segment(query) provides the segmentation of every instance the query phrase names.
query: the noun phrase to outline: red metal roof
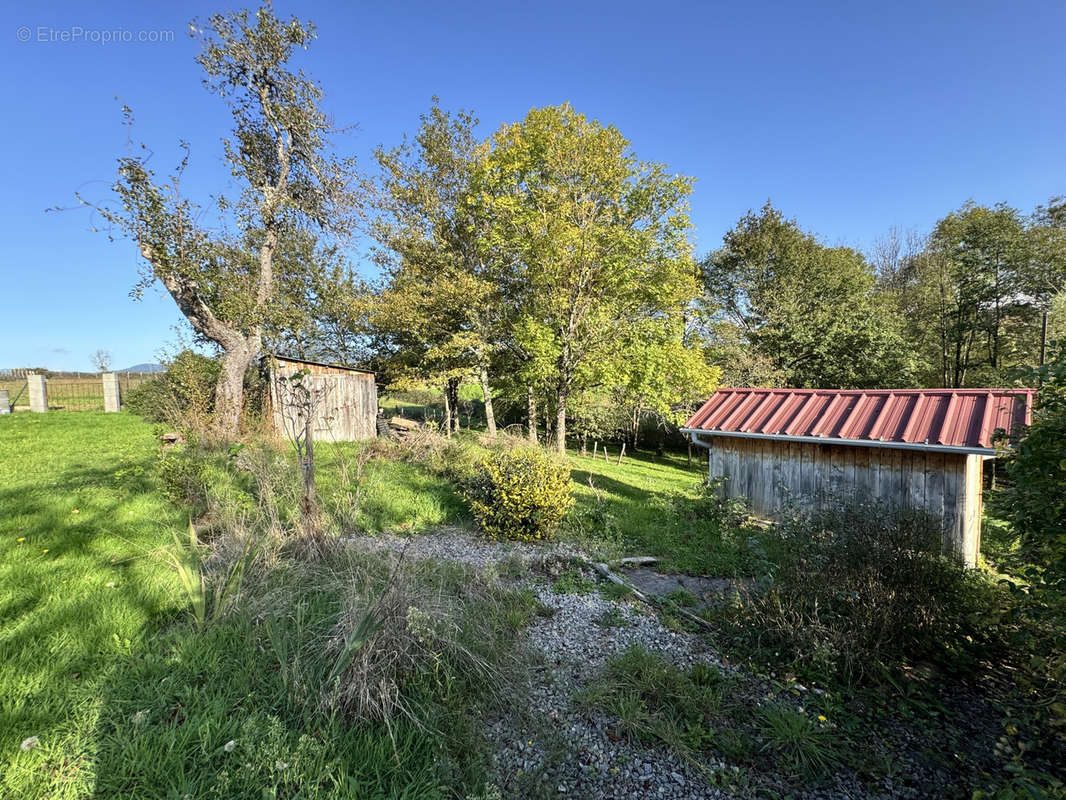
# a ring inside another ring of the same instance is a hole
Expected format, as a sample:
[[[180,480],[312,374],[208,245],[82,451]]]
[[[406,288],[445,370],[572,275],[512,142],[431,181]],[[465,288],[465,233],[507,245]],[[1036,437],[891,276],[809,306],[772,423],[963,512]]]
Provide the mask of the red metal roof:
[[[1034,389],[810,390],[730,388],[718,390],[688,421],[684,429],[731,435],[782,438],[814,438],[828,441],[867,442],[872,445],[978,449],[990,449],[993,432],[1000,428],[1008,432],[1030,423]]]

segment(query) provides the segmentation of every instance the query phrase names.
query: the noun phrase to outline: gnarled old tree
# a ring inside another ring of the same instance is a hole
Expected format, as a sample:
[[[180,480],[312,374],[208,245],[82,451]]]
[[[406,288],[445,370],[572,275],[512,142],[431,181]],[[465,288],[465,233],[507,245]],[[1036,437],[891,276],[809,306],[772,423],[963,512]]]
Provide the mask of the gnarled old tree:
[[[180,181],[188,162],[188,146],[183,143],[184,157],[175,173],[160,183],[144,155],[131,153],[119,159],[116,189],[122,209],[100,208],[105,219],[135,242],[145,263],[139,291],[158,281],[166,289],[199,337],[218,346],[224,355],[214,403],[216,432],[228,436],[237,433],[243,398],[243,380],[249,366],[261,353],[265,328],[281,287],[293,276],[286,273],[309,267],[298,259],[282,259],[286,238],[346,234],[355,199],[349,188],[352,162],[332,156],[328,140],[334,128],[321,108],[322,91],[312,79],[288,65],[296,49],[306,49],[315,36],[314,26],[295,19],[281,20],[265,5],[252,15],[247,11],[212,16],[205,27],[191,26],[203,46],[197,61],[205,72],[204,87],[223,98],[232,110],[233,132],[224,142],[224,159],[240,188],[238,196],[215,195],[213,215],[183,195]]]

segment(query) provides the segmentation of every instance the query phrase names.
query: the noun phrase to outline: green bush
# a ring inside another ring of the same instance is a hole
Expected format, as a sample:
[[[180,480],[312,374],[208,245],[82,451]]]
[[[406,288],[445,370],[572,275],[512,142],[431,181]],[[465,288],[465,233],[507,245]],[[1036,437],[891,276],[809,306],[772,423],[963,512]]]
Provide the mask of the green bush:
[[[909,663],[932,662],[947,667],[970,667],[981,648],[992,644],[989,638],[999,607],[994,586],[978,571],[965,569],[954,559],[941,553],[940,523],[926,514],[899,511],[876,504],[857,504],[795,516],[782,523],[769,574],[739,596],[736,603],[718,611],[727,636],[756,659],[768,664],[785,665],[822,681],[848,684],[875,681]]]
[[[1023,375],[1026,385],[1040,385],[1035,407],[1033,424],[1020,441],[1007,450],[1006,467],[1012,484],[995,498],[995,505],[1012,524],[1015,532],[1020,538],[1028,560],[1046,567],[1052,580],[1061,580],[1066,589],[1066,346],[1062,346],[1051,362]]]
[[[558,528],[560,522],[573,505],[572,486],[568,467],[536,448],[518,448],[496,453],[477,465],[471,477],[464,482],[463,492],[481,529],[489,536],[527,541],[550,538]]]
[[[1012,759],[1008,782],[987,797],[1041,796],[1038,791],[1049,797],[1066,797],[1062,780],[1039,774],[1041,759],[1047,764],[1066,762],[1066,346],[1053,342],[1054,357],[1046,364],[1018,375],[1025,385],[1039,387],[1031,428],[1005,447],[1008,486],[993,494],[989,506],[1007,521],[1012,538],[1019,546],[997,554],[996,569],[1008,574],[1013,599],[1004,623],[1012,645],[1011,679],[1015,695],[1005,707],[1004,733],[996,747]]]
[[[219,361],[186,349],[180,353],[168,364],[166,372],[143,383],[129,391],[124,398],[124,404],[127,409],[149,421],[176,424],[192,417],[203,418],[213,411],[215,389],[220,369]]]

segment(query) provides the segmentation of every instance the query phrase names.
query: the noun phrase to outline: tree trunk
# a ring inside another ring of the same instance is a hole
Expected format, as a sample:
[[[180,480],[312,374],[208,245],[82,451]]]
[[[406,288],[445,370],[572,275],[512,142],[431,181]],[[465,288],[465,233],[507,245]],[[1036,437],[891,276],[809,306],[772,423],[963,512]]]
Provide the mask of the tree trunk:
[[[557,397],[556,422],[555,428],[556,442],[556,450],[559,455],[565,455],[566,449],[566,421],[567,393],[563,390],[559,390]]]
[[[487,428],[489,436],[494,438],[497,434],[497,430],[493,407],[489,381],[489,374],[486,366],[482,366],[480,372],[480,381],[483,393],[483,397]]]
[[[528,415],[528,429],[527,433],[529,441],[535,445],[537,442],[537,416],[536,401],[533,387],[531,384],[527,389]]]
[[[1048,310],[1045,308],[1042,313],[1042,321],[1040,347],[1039,361],[1039,365],[1043,366],[1046,362],[1047,326],[1048,322]]]
[[[304,493],[302,502],[303,520],[305,527],[305,533],[314,533],[317,516],[317,504],[314,453],[313,428],[314,423],[312,410],[308,409],[305,420],[303,461],[300,465],[303,479]]]
[[[254,358],[259,354],[260,346],[257,342],[258,337],[253,335],[239,344],[229,347],[224,352],[215,392],[214,419],[214,428],[217,434],[225,438],[233,438],[238,435],[243,402],[244,377]]]
[[[451,395],[451,407],[454,420],[453,429],[457,434],[460,429],[460,420],[459,415],[460,411],[459,402],[459,391],[460,381],[456,378],[449,379],[448,389]]]
[[[581,437],[581,445],[580,454],[583,456],[587,456],[587,433],[582,432]]]
[[[446,384],[443,394],[444,398],[444,419],[445,435],[450,438],[451,434],[451,414],[450,393],[449,388]]]

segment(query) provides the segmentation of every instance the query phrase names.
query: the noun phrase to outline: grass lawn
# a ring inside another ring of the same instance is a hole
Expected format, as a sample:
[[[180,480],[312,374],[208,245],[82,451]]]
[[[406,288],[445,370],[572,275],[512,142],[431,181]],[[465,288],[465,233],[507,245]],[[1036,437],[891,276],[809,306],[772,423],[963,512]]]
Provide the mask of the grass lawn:
[[[470,525],[470,516],[465,504],[448,481],[413,464],[396,460],[374,460],[363,473],[364,487],[360,500],[357,525],[360,530],[371,532],[417,533],[445,524]],[[343,458],[352,463],[359,449],[365,445],[359,443],[322,444],[316,448],[317,487],[324,502],[341,501],[343,487],[339,463]]]
[[[86,795],[95,780],[96,729],[110,673],[148,642],[163,618],[177,610],[172,573],[157,556],[159,546],[171,541],[171,531],[182,526],[181,516],[157,493],[152,475],[154,447],[150,426],[127,414],[18,414],[0,417],[0,797],[62,797]],[[26,753],[19,744],[30,736],[39,736],[39,745]]]
[[[188,520],[158,489],[153,428],[132,415],[83,412],[0,416],[0,798],[146,797],[447,797],[438,764],[447,756],[432,736],[411,726],[388,733],[370,723],[352,727],[340,719],[309,713],[306,698],[296,698],[258,619],[249,613],[232,613],[200,632],[185,613],[187,604],[164,554]],[[699,465],[687,469],[683,456],[638,453],[618,463],[571,455],[579,509],[614,520],[611,530],[627,551],[661,555],[673,566],[699,571],[707,566],[702,559],[684,558],[685,548],[704,544],[678,510],[703,475]],[[442,524],[471,525],[468,511],[449,481],[409,462],[375,460],[368,469],[358,520],[361,529],[417,533]],[[322,636],[338,618],[338,593],[307,591],[299,626],[289,637],[294,647]],[[341,491],[338,461],[358,448],[358,444],[320,450],[320,491],[326,499]],[[37,736],[37,746],[22,751],[21,742]],[[587,485],[590,475],[601,497]],[[680,493],[664,505],[664,495]]]
[[[605,554],[648,555],[660,557],[664,569],[713,576],[749,575],[755,553],[748,541],[754,532],[715,523],[713,510],[699,507],[708,501],[700,497],[696,489],[706,476],[706,466],[695,453],[690,468],[685,454],[668,452],[661,456],[645,451],[628,453],[618,465],[618,446],[611,446],[609,461],[580,455],[572,449],[569,454],[576,495],[575,518],[580,521],[608,517],[608,531],[594,531],[588,544],[595,551],[598,537],[605,539]]]
[[[155,445],[151,426],[130,415],[86,413],[0,416],[0,798],[134,797],[138,798],[389,797],[444,797],[435,765],[441,754],[432,739],[412,727],[397,726],[394,745],[386,732],[369,725],[350,727],[343,720],[311,714],[294,698],[256,620],[248,613],[233,613],[201,632],[191,626],[174,575],[159,555],[188,521],[160,495],[154,476]],[[304,636],[321,636],[337,618],[338,596],[306,591],[301,615]],[[37,746],[23,752],[20,744],[37,736]],[[296,631],[288,639],[294,647],[303,646]]]

